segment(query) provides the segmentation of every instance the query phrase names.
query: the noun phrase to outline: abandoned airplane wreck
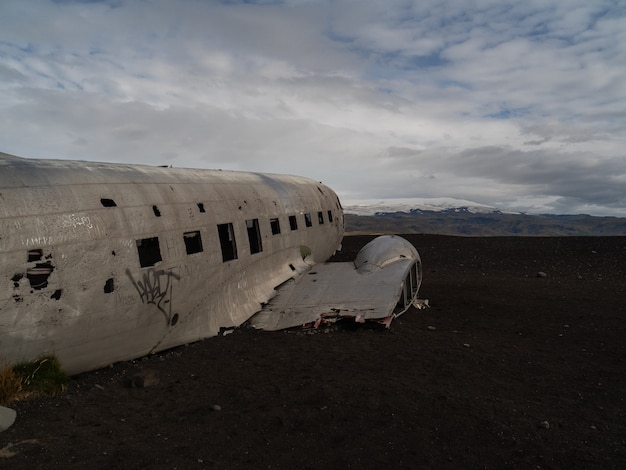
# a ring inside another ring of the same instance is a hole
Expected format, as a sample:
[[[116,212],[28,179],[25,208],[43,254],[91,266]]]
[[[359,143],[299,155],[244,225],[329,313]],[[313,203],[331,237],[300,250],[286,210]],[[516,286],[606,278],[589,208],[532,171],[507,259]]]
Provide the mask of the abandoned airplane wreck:
[[[316,326],[342,318],[379,321],[385,325],[408,308],[416,298],[421,281],[421,263],[416,248],[399,236],[378,237],[363,248],[354,263],[324,263],[340,246],[345,226],[340,200],[332,189],[311,179],[295,176],[212,170],[184,169],[75,161],[25,159],[0,153],[0,359],[12,364],[54,353],[69,374],[96,369],[117,361],[131,359],[215,335],[249,321],[256,328],[272,330],[302,326]]]

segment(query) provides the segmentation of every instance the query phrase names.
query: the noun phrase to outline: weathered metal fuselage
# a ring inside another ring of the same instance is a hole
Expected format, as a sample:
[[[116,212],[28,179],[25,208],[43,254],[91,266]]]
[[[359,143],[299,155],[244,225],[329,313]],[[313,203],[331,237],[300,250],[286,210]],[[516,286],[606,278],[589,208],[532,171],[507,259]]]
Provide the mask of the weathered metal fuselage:
[[[98,368],[120,360],[134,358],[218,334],[221,329],[235,327],[246,321],[272,297],[274,288],[312,264],[326,260],[340,246],[345,222],[339,201],[332,189],[305,177],[225,171],[181,169],[85,162],[23,159],[0,153],[0,359],[13,363],[54,353],[69,374]]]

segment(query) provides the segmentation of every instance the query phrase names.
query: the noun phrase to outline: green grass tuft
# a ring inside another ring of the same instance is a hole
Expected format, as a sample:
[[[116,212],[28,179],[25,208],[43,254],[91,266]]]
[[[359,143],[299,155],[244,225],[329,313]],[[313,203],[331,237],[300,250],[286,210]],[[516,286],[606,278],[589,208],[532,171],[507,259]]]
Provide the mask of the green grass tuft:
[[[35,396],[46,395],[53,396],[64,391],[69,381],[69,377],[61,370],[59,361],[53,356],[47,356],[37,360],[21,363],[11,367],[7,366],[0,370],[0,405],[4,405],[16,400],[30,396]]]
[[[7,405],[17,397],[22,391],[22,384],[19,376],[15,372],[12,367],[4,365],[0,370],[0,405],[2,406]]]

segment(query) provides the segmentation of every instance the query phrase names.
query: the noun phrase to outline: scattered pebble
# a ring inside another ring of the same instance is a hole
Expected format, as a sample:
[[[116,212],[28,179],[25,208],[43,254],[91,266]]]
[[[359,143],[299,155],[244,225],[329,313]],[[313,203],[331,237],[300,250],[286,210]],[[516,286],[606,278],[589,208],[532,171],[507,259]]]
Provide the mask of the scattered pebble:
[[[221,411],[222,409],[222,407],[221,406],[217,404],[214,404],[210,406],[210,410],[213,411]]]
[[[464,343],[463,346],[467,348],[471,347],[470,346],[470,344],[466,343]]]
[[[432,326],[431,326],[426,327],[430,330],[436,330],[436,327]]]
[[[544,272],[540,271],[538,272],[537,273],[537,277],[543,278],[547,277],[547,274]]]
[[[539,424],[540,427],[545,429],[549,429],[550,427],[550,426],[549,422],[544,420],[540,423]]]

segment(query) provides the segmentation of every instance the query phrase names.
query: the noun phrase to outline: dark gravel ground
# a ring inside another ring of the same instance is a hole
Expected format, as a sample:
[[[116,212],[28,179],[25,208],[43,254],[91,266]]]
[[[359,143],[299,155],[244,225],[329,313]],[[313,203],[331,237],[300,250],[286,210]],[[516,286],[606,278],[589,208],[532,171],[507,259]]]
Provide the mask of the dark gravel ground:
[[[419,298],[430,300],[431,309],[408,311],[387,329],[336,327],[311,333],[296,331],[270,333],[241,328],[227,336],[214,338],[146,358],[74,377],[65,395],[16,403],[18,417],[14,426],[0,435],[0,469],[126,468],[130,469],[403,468],[449,468],[626,469],[626,237],[508,238],[472,238],[426,235],[407,235],[423,256],[424,278]],[[129,379],[140,370],[154,370],[161,383],[147,388],[128,387]],[[345,238],[343,252],[335,259],[351,259],[370,236],[353,236]]]

